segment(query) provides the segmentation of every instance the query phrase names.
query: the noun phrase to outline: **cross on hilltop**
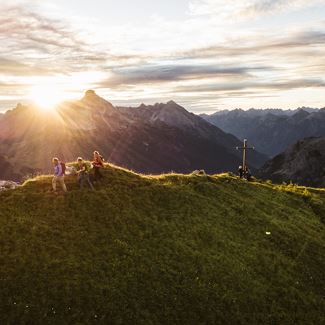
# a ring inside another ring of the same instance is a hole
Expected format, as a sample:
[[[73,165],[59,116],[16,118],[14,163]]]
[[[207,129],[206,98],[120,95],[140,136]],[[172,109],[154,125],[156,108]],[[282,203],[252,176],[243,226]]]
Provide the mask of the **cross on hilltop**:
[[[236,147],[237,150],[243,150],[243,163],[242,167],[245,172],[246,169],[247,152],[247,150],[253,149],[252,150],[256,149],[253,147],[249,147],[247,144],[247,139],[244,139],[243,143],[243,147]]]

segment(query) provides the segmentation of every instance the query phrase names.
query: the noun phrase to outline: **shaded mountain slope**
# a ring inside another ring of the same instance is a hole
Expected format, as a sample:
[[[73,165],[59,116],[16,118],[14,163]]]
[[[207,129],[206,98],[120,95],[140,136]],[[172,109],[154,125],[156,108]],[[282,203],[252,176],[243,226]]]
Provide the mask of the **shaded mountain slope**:
[[[295,144],[279,155],[278,155],[266,163],[259,172],[259,177],[270,179],[277,182],[286,182],[291,181],[298,184],[310,186],[325,187],[325,137],[321,137],[319,138],[307,138],[299,141]]]
[[[15,172],[13,167],[10,163],[6,157],[0,155],[0,170],[2,170],[1,174],[4,179],[7,179],[16,180],[20,178],[20,175],[16,173]]]

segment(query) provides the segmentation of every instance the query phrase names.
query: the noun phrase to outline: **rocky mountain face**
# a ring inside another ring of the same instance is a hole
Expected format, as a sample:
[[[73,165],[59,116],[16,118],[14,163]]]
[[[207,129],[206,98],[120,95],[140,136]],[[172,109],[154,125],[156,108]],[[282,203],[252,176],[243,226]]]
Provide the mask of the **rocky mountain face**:
[[[259,176],[266,179],[270,179],[276,182],[287,182],[291,181],[300,185],[320,187],[325,187],[325,137],[311,137],[299,141],[284,152],[278,155],[266,163],[259,172]]]
[[[5,179],[18,180],[21,176],[21,175],[15,172],[13,167],[5,156],[0,155],[0,170],[1,178]]]
[[[93,150],[99,150],[107,160],[115,164],[143,173],[188,172],[198,169],[203,169],[211,173],[232,170],[236,169],[241,160],[241,153],[234,148],[242,143],[234,136],[226,133],[171,101],[166,104],[157,104],[148,106],[142,105],[136,108],[115,107],[111,103],[100,97],[93,91],[87,91],[82,100],[66,102],[60,105],[56,111],[50,113],[37,108],[19,105],[14,109],[0,116],[0,154],[5,155],[15,175],[23,176],[29,170],[51,172],[51,158],[56,156],[65,161],[75,160],[79,155],[90,160]],[[252,152],[249,157],[249,162],[252,167],[259,167],[266,161],[266,157],[258,152]],[[0,179],[5,176],[6,168],[0,170]]]
[[[223,111],[210,115],[202,115],[206,120],[220,128],[224,131],[233,134],[240,139],[247,138],[251,144],[255,146],[258,151],[272,157],[284,151],[288,146],[292,145],[299,140],[307,137],[316,136],[325,136],[325,108],[319,110],[308,108],[301,108],[294,111],[287,111],[271,109],[267,110],[256,110],[252,109],[247,111],[239,110],[227,111]]]

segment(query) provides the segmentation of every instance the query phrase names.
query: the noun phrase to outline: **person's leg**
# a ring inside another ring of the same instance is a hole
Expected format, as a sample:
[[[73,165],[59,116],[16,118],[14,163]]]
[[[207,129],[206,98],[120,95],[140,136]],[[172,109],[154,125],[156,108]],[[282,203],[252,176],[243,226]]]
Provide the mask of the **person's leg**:
[[[52,186],[54,193],[56,190],[56,185],[57,179],[55,175],[52,180]]]
[[[80,183],[80,188],[82,189],[84,185],[84,175],[82,174],[81,173],[79,177]]]
[[[63,186],[62,187],[64,192],[67,193],[67,188],[65,184],[64,179],[63,180]]]
[[[64,180],[64,176],[60,176],[59,179],[60,184],[63,191],[66,192],[67,192],[67,190]]]
[[[78,175],[78,182],[79,188],[82,188],[83,184],[82,183],[82,179],[81,175]]]
[[[96,167],[95,173],[96,175],[96,180],[101,180],[103,177],[102,173],[101,175],[100,167]]]
[[[94,190],[94,187],[91,181],[90,180],[89,175],[86,175],[86,179],[91,189]]]
[[[98,174],[99,168],[98,167],[94,167],[94,181],[98,181],[99,179],[99,175]]]

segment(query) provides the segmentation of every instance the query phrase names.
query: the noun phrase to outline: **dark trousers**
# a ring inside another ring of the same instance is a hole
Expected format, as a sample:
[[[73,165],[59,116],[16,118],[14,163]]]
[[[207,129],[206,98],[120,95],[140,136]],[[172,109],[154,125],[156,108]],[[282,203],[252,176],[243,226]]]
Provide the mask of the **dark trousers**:
[[[100,167],[96,167],[96,166],[92,169],[94,169],[94,181],[98,181],[102,179],[103,177],[103,176],[100,171]]]
[[[88,184],[90,188],[94,190],[93,184],[91,182],[88,174],[80,174],[78,180],[78,181],[80,188],[83,188],[84,183],[87,183]]]

